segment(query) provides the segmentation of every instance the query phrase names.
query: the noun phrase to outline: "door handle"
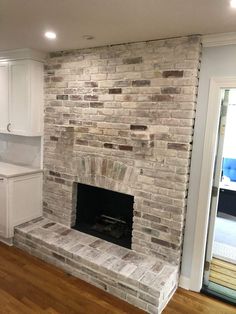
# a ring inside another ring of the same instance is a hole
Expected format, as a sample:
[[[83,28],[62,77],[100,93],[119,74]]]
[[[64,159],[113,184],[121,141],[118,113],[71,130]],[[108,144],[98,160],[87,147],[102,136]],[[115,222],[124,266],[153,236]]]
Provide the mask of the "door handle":
[[[7,131],[10,132],[12,131],[10,129],[11,123],[8,123],[7,126]]]

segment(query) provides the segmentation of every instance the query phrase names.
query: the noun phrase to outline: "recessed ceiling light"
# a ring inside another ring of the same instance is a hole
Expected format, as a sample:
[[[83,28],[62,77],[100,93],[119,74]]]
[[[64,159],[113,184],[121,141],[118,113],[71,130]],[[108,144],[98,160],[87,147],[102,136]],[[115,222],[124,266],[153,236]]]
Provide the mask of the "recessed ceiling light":
[[[44,36],[49,39],[56,39],[56,33],[51,31],[46,31],[48,32],[45,32]]]
[[[94,36],[90,35],[83,35],[83,39],[88,40],[93,40],[94,38]]]
[[[236,0],[231,0],[230,3],[230,4],[232,8],[236,8]]]

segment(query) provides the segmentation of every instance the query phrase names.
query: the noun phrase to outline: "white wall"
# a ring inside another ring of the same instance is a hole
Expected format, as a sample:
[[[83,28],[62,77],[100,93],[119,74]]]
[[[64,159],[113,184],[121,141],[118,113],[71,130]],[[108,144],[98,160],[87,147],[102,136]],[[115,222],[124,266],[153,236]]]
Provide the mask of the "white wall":
[[[2,161],[22,165],[26,165],[37,168],[41,166],[41,137],[29,137],[10,135],[4,134],[0,134],[0,161]]]
[[[191,167],[188,203],[184,241],[183,256],[181,274],[186,283],[190,277],[192,264],[193,247],[195,231],[195,226],[198,196],[199,192],[200,176],[201,171],[203,150],[203,144],[205,131],[208,99],[210,78],[213,77],[223,77],[236,76],[236,45],[230,45],[228,46],[203,48],[202,61],[201,66],[199,86],[198,99],[196,115],[195,130],[194,134],[193,147]]]
[[[236,108],[236,90],[230,90],[229,97],[229,104],[227,114],[224,143],[223,152],[223,157],[236,159]]]

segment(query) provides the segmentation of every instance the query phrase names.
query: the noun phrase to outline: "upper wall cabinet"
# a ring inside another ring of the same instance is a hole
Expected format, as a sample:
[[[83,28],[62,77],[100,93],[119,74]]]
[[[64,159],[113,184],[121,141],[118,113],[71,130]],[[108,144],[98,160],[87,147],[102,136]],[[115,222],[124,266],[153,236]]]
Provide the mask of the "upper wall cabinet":
[[[18,60],[14,61],[8,61],[4,62],[0,61],[0,132],[17,135],[32,136],[41,136],[43,129],[43,64],[44,63],[32,60]]]
[[[9,81],[8,76],[9,78],[8,71],[8,63],[6,62],[1,62],[0,65],[0,132],[4,132],[3,131],[4,128],[6,130],[8,122],[8,113],[9,109],[8,105],[9,103],[8,98],[9,100],[9,95],[8,91]]]

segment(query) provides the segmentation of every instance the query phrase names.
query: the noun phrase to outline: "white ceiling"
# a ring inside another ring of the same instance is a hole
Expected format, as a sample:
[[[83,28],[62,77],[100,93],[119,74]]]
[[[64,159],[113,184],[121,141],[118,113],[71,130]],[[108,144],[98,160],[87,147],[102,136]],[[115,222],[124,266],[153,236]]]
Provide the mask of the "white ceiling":
[[[230,9],[229,0],[0,0],[0,50],[20,48],[32,48],[45,51],[52,51],[76,48],[88,47],[156,39],[193,34],[204,34],[234,32],[236,28],[236,9]],[[49,41],[42,36],[46,30],[54,30],[58,36],[55,41]],[[96,39],[89,41],[83,39],[83,35],[93,35]]]

